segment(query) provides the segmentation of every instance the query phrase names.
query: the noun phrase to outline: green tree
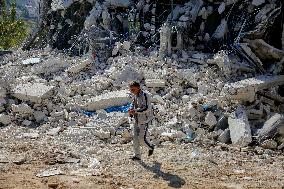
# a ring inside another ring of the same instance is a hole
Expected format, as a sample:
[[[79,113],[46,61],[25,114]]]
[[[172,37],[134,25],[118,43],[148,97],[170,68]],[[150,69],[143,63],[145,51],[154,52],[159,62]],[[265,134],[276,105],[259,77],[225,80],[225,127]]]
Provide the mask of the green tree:
[[[28,27],[25,21],[20,19],[16,19],[16,4],[14,1],[11,5],[9,13],[7,12],[6,1],[7,0],[0,0],[1,2],[0,24],[0,49],[7,49],[12,48],[17,46],[27,37],[28,33]]]
[[[14,0],[11,5],[10,18],[13,23],[16,19],[16,3]]]
[[[0,0],[1,4],[0,2],[1,8],[1,15],[3,19],[6,19],[7,15],[7,9],[6,0]]]

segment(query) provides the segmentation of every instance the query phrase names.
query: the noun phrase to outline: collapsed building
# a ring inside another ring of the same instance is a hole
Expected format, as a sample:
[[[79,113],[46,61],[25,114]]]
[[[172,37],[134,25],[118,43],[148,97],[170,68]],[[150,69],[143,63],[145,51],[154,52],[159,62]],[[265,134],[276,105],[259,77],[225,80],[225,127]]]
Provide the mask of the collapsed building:
[[[91,128],[98,139],[114,143],[118,141],[128,142],[131,138],[126,114],[112,109],[128,105],[129,99],[127,92],[127,81],[139,80],[152,95],[156,115],[155,126],[150,129],[151,138],[157,145],[167,141],[215,143],[231,144],[240,147],[251,145],[258,145],[264,148],[282,150],[284,146],[283,119],[284,107],[283,78],[284,46],[283,7],[280,0],[255,0],[251,1],[231,0],[214,1],[210,0],[171,1],[129,0],[88,0],[78,1],[42,0],[41,24],[35,33],[28,39],[23,48],[33,50],[29,53],[21,51],[3,57],[0,73],[3,76],[0,81],[0,123],[5,126],[13,124],[29,127],[45,126],[52,130],[63,127],[68,129],[77,128]]]

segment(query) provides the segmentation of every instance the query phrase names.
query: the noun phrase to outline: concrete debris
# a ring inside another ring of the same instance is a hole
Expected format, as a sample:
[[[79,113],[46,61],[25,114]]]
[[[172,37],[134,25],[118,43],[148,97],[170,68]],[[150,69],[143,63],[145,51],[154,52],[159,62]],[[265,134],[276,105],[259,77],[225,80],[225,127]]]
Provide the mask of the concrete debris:
[[[160,79],[146,79],[145,81],[145,85],[149,88],[164,88],[165,86],[166,85],[164,80]]]
[[[32,71],[36,74],[43,74],[47,75],[53,73],[63,70],[69,66],[69,65],[66,61],[59,58],[53,58],[55,57],[48,59],[39,64],[35,64],[32,68]]]
[[[14,104],[13,103],[11,107],[13,112],[18,113],[24,115],[32,115],[34,111],[28,104],[21,103],[23,104],[16,105]]]
[[[253,0],[252,3],[252,5],[259,6],[263,4],[264,2],[265,4],[265,0]]]
[[[40,58],[32,58],[24,60],[21,62],[25,65],[32,64],[36,64],[40,62]]]
[[[105,109],[112,106],[120,106],[125,105],[130,102],[130,97],[127,90],[122,90],[120,91],[115,91],[106,93],[95,97],[87,100],[82,106],[83,109],[88,111],[92,111],[96,110]]]
[[[50,98],[48,97],[52,96],[54,87],[52,86],[48,86],[42,83],[25,83],[27,84],[22,84],[18,85],[14,88],[13,89],[13,96],[21,100],[26,101],[30,101],[36,103],[40,103],[43,99]]]
[[[83,70],[91,64],[90,60],[86,60],[84,61],[79,63],[68,68],[67,71],[69,73],[74,74],[78,73]]]
[[[227,129],[225,130],[219,135],[217,140],[221,142],[226,144],[230,142],[231,138],[230,140],[230,131],[231,130]]]
[[[198,0],[174,1],[172,7],[170,1],[131,0],[44,0],[39,3],[45,11],[41,10],[40,20],[32,41],[25,45],[24,50],[14,49],[7,54],[0,51],[0,161],[9,164],[15,155],[10,153],[27,153],[27,158],[13,161],[18,163],[33,162],[37,159],[53,165],[57,169],[47,169],[36,174],[37,178],[63,174],[86,176],[105,174],[105,170],[118,170],[115,166],[125,166],[125,156],[129,155],[135,120],[129,117],[127,112],[131,101],[128,83],[134,80],[140,82],[142,89],[150,93],[155,118],[149,124],[147,136],[159,149],[155,150],[158,160],[165,158],[179,160],[181,155],[189,157],[192,161],[217,165],[228,165],[228,161],[212,162],[214,149],[222,158],[232,154],[232,164],[238,163],[240,155],[248,159],[259,158],[257,162],[275,161],[267,158],[269,154],[279,154],[284,147],[284,95],[283,91],[284,79],[283,71],[284,29],[280,25],[283,13],[280,0],[254,0],[250,1],[230,0]],[[169,154],[161,154],[165,150],[178,152],[173,156]],[[120,175],[124,178],[128,177],[128,171],[122,170]],[[191,147],[197,148],[188,153]],[[112,160],[114,166],[108,166]]]
[[[211,127],[217,124],[217,121],[215,116],[212,112],[208,112],[205,117],[205,124]]]
[[[251,40],[249,43],[250,46],[258,57],[263,60],[281,60],[284,56],[284,51],[277,49],[274,47],[268,44],[263,40],[262,39],[259,39],[255,40]]]
[[[115,8],[120,7],[126,8],[129,7],[130,3],[130,1],[128,0],[106,0],[105,3],[105,4],[107,7],[111,7]]]
[[[249,122],[245,111],[242,107],[238,107],[236,111],[231,114],[228,120],[230,132],[231,139],[233,144],[238,146],[242,147],[246,146],[252,142],[251,130]]]
[[[284,116],[280,114],[276,113],[274,115],[270,117],[267,121],[265,121],[262,127],[262,128],[257,131],[257,137],[259,141],[263,141],[264,139],[272,137],[276,134],[278,129],[282,126],[284,126]]]
[[[115,79],[113,83],[115,86],[119,86],[127,84],[132,81],[141,81],[143,79],[143,75],[131,67],[129,66],[127,66],[122,69],[124,70],[118,71],[114,71],[111,75],[111,77]]]
[[[39,178],[44,177],[48,177],[56,175],[63,175],[63,171],[62,171],[59,169],[52,168],[54,169],[50,169],[42,171],[36,174],[36,177],[41,177]]]
[[[283,84],[284,84],[284,75],[274,76],[262,75],[256,77],[242,80],[234,83],[226,84],[223,89],[223,92],[227,97],[239,100],[247,101],[251,102],[255,100],[255,96],[257,91],[264,89],[269,88]]]
[[[274,142],[276,141],[269,139],[271,140],[266,140],[261,143],[261,147],[265,149],[276,149],[277,147],[277,142]]]
[[[9,125],[12,121],[10,116],[9,115],[1,114],[0,115],[0,123],[4,125]]]

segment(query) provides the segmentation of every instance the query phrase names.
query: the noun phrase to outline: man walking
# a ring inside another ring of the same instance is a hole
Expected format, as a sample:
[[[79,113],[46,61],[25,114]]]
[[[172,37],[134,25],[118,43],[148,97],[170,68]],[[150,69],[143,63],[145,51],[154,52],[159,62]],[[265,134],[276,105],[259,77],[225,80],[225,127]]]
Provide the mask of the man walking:
[[[150,100],[150,96],[146,93],[141,90],[140,85],[138,82],[133,82],[129,85],[130,91],[134,96],[132,104],[128,112],[131,117],[135,119],[134,129],[133,146],[135,155],[130,159],[135,160],[141,160],[140,146],[142,145],[148,148],[149,150],[148,156],[152,155],[154,151],[154,146],[150,144],[146,137],[149,123],[154,118],[153,116],[153,112]]]

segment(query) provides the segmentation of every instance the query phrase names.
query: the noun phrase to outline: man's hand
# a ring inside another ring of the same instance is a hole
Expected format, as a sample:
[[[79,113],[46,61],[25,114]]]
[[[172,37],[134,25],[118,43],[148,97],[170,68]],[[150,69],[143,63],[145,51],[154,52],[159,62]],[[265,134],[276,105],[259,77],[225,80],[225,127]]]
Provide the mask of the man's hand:
[[[128,111],[129,115],[134,115],[135,114],[135,110],[131,109],[129,110]]]

